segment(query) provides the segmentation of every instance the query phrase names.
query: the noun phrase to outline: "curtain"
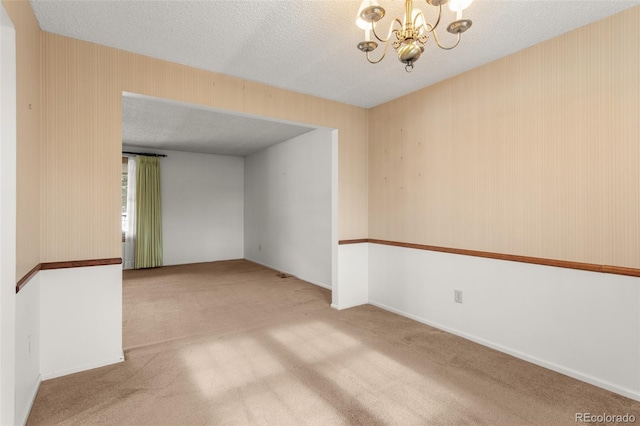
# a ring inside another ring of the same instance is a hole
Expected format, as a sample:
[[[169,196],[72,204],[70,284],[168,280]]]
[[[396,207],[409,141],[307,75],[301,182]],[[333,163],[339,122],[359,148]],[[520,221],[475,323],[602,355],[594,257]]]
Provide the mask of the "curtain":
[[[125,231],[124,256],[124,260],[123,265],[124,269],[131,269],[135,268],[135,254],[136,220],[136,159],[133,157],[129,157],[127,161],[128,166],[127,175],[128,179],[127,186],[127,201],[126,205],[127,217],[127,227]]]
[[[162,225],[160,179],[160,162],[158,157],[137,156],[136,193],[136,229],[135,262],[135,269],[158,267],[162,266],[163,260]]]

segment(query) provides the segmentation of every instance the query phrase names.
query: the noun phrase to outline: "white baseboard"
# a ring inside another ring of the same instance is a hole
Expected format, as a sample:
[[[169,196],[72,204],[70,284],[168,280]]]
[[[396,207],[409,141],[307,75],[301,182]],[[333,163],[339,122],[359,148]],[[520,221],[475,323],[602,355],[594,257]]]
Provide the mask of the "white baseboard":
[[[482,345],[499,351],[540,366],[579,380],[610,391],[627,397],[635,400],[640,401],[640,393],[596,378],[562,366],[552,363],[543,360],[484,339],[458,330],[447,327],[391,307],[375,301],[369,300],[369,304],[416,321],[458,336]]]
[[[80,372],[102,367],[122,362],[125,360],[124,353],[122,352],[121,356],[113,359],[107,360],[85,365],[64,370],[45,373],[41,373],[41,380],[44,381]]]
[[[349,309],[354,307],[361,306],[364,304],[362,303],[356,303],[348,305],[340,306],[337,305],[332,303],[331,306],[331,308],[338,310],[342,310]]]
[[[312,281],[304,278],[298,277],[294,275],[289,271],[281,269],[257,260],[250,258],[245,258],[245,259],[252,262],[280,272],[290,274],[301,280],[329,290],[333,289],[332,288],[331,286],[326,284]]]
[[[29,399],[29,404],[27,409],[23,415],[23,419],[16,419],[16,424],[25,426],[27,422],[38,392],[40,385],[42,381],[42,377],[43,376],[39,375],[37,381],[36,386],[35,386]]]
[[[306,282],[308,282],[314,285],[324,288],[328,290],[332,290],[332,287],[328,285],[321,283],[308,280],[307,280],[300,278],[302,280]]]

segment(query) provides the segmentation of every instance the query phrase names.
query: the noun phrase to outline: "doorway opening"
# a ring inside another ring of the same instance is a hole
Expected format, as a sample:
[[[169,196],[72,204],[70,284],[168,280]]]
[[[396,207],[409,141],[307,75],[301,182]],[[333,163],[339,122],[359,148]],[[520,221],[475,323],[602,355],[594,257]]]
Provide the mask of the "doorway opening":
[[[122,100],[123,151],[162,154],[167,156],[161,159],[162,224],[164,265],[170,266],[239,259],[245,259],[328,289],[332,288],[337,279],[338,227],[338,130],[287,122],[124,92]],[[123,307],[124,320],[127,321],[126,307]]]

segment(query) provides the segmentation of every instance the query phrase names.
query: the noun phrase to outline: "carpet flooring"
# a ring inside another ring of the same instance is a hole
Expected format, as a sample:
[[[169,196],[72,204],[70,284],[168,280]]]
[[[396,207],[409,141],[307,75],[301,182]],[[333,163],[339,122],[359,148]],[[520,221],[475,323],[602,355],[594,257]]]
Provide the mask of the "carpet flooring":
[[[293,277],[281,278],[272,270],[245,260],[238,260],[123,272],[123,334],[126,362],[42,382],[27,424],[32,425],[52,424],[163,425],[340,425],[344,424],[443,425],[546,425],[575,424],[575,413],[633,414],[640,423],[640,403],[573,379],[369,305],[338,311],[330,308],[331,292]]]

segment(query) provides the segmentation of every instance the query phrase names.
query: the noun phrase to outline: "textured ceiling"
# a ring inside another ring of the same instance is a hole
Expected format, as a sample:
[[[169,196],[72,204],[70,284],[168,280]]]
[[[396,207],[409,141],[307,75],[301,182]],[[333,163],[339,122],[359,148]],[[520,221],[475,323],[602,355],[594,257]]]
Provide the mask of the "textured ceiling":
[[[393,53],[377,65],[368,64],[356,47],[364,34],[353,23],[360,1],[299,0],[277,1],[225,0],[193,1],[108,1],[30,0],[42,30],[167,60],[363,107],[370,107],[398,97],[638,4],[640,0],[628,1],[621,0],[585,1],[476,0],[465,12],[465,17],[473,20],[473,26],[463,37],[461,44],[452,51],[440,50],[430,41],[412,73],[408,75]],[[403,1],[383,1],[388,17],[401,17]],[[453,14],[445,7],[445,25],[452,20]],[[450,41],[446,30],[441,37],[444,43]],[[426,9],[426,2],[414,2]]]
[[[313,128],[224,113],[192,105],[132,94],[123,94],[122,116],[123,144],[146,148],[161,149],[222,155],[245,156],[313,130]]]

